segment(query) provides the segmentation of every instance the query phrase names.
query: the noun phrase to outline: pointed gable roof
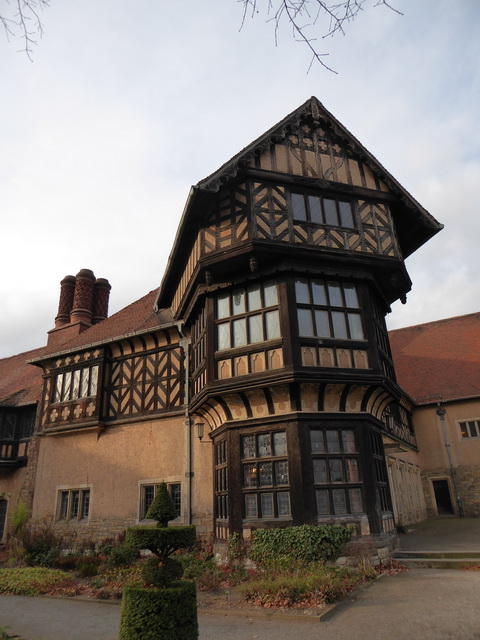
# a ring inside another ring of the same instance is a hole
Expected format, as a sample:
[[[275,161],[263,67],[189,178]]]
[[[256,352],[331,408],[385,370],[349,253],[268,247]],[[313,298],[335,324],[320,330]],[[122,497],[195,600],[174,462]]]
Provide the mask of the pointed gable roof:
[[[316,97],[312,97],[239,152],[217,170],[191,188],[182,216],[156,302],[156,306],[167,303],[164,295],[174,272],[179,268],[185,253],[185,246],[193,240],[192,231],[195,227],[192,223],[193,212],[202,208],[198,206],[208,201],[208,195],[216,192],[225,184],[236,177],[256,156],[274,144],[286,139],[292,129],[298,128],[304,120],[309,119],[328,126],[351,153],[360,159],[387,186],[399,205],[399,210],[393,212],[397,233],[404,258],[408,257],[434,235],[444,227],[416,201],[413,197],[381,164],[323,105]]]
[[[417,404],[426,404],[470,398],[480,397],[480,313],[475,313],[395,330],[389,332],[390,343],[398,382]]]

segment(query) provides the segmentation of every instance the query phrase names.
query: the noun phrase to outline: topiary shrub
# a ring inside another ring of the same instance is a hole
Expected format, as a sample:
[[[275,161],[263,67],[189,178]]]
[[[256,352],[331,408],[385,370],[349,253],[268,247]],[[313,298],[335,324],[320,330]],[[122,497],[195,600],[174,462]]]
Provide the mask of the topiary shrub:
[[[187,582],[180,582],[163,589],[148,589],[130,586],[125,588],[123,596],[121,614],[120,640],[196,640],[198,636],[198,629],[195,584]]]
[[[178,517],[173,502],[165,483],[162,483],[146,515],[158,523],[153,527],[135,527],[127,529],[126,542],[130,547],[137,549],[147,549],[156,556],[143,563],[142,574],[146,587],[126,587],[123,593],[120,632],[120,640],[146,640],[150,639],[167,640],[195,640],[198,636],[198,629],[195,586],[191,583],[179,581],[183,574],[183,567],[179,561],[170,556],[179,549],[192,546],[196,540],[195,526],[167,527],[169,520]]]

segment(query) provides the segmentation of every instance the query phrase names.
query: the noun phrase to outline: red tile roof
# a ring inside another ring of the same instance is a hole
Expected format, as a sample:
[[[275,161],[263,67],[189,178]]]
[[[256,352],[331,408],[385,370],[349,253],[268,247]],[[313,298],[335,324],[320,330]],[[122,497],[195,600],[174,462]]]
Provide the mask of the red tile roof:
[[[48,347],[42,355],[52,355],[109,341],[113,339],[158,328],[162,325],[172,322],[172,315],[169,309],[163,309],[157,314],[152,310],[158,290],[155,289],[110,317],[91,327],[64,344]]]
[[[40,400],[43,382],[41,368],[28,364],[32,361],[40,360],[55,353],[68,351],[112,340],[124,336],[155,329],[172,321],[172,316],[170,310],[161,310],[157,315],[153,311],[153,305],[158,290],[154,290],[98,324],[93,326],[61,346],[43,347],[0,360],[0,404],[17,406]]]
[[[43,385],[42,370],[29,364],[28,361],[42,355],[47,347],[43,347],[0,360],[0,405],[17,406],[38,401],[40,400]]]
[[[398,382],[418,405],[434,402],[476,397],[480,397],[480,313],[475,313],[395,330],[389,332],[391,346]]]

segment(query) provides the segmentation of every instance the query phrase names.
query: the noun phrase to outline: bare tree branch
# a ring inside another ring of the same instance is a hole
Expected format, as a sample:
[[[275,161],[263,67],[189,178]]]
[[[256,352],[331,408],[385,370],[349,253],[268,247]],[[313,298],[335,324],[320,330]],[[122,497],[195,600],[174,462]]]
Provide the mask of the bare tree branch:
[[[278,44],[278,31],[283,24],[290,23],[294,40],[306,44],[312,55],[308,71],[316,60],[326,69],[336,73],[331,67],[327,65],[323,58],[329,55],[328,53],[321,53],[316,45],[317,39],[307,36],[308,30],[319,25],[320,35],[322,39],[333,36],[337,33],[345,34],[344,26],[355,19],[360,11],[364,10],[363,5],[369,0],[339,0],[335,2],[323,0],[236,0],[243,4],[243,13],[240,30],[244,27],[248,14],[253,18],[263,10],[270,16],[267,21],[274,22],[274,31],[275,43]],[[386,0],[378,0],[372,7],[384,6],[398,14],[403,15]]]
[[[6,36],[8,40],[18,37],[23,40],[24,46],[20,51],[25,53],[30,60],[33,61],[33,48],[37,43],[39,38],[43,37],[43,24],[40,15],[43,10],[50,6],[50,0],[4,0],[6,6],[0,15],[0,21],[4,28]]]

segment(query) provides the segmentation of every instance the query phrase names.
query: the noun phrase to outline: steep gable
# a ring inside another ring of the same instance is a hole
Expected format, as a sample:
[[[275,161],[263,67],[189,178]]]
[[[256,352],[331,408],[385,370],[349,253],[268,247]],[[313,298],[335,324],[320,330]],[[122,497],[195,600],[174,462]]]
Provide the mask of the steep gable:
[[[442,229],[442,225],[435,220],[316,98],[312,97],[210,175],[191,188],[156,303],[158,307],[173,305],[175,313],[201,259],[211,252],[230,248],[235,244],[251,242],[263,237],[253,235],[253,230],[263,232],[265,241],[273,237],[280,241],[297,242],[295,230],[287,224],[287,197],[285,185],[301,188],[325,189],[332,193],[340,193],[357,199],[361,223],[371,228],[365,233],[374,235],[373,246],[360,248],[357,237],[347,240],[337,233],[327,239],[324,234],[312,240],[316,243],[374,253],[383,241],[382,252],[386,255],[400,257],[391,233],[378,232],[379,227],[387,227],[391,214],[401,255],[404,259]],[[263,196],[270,216],[257,216],[254,222],[248,220],[249,196],[258,206]],[[243,178],[254,182],[249,189]],[[372,205],[373,197],[380,201]],[[269,180],[271,187],[264,187]]]

